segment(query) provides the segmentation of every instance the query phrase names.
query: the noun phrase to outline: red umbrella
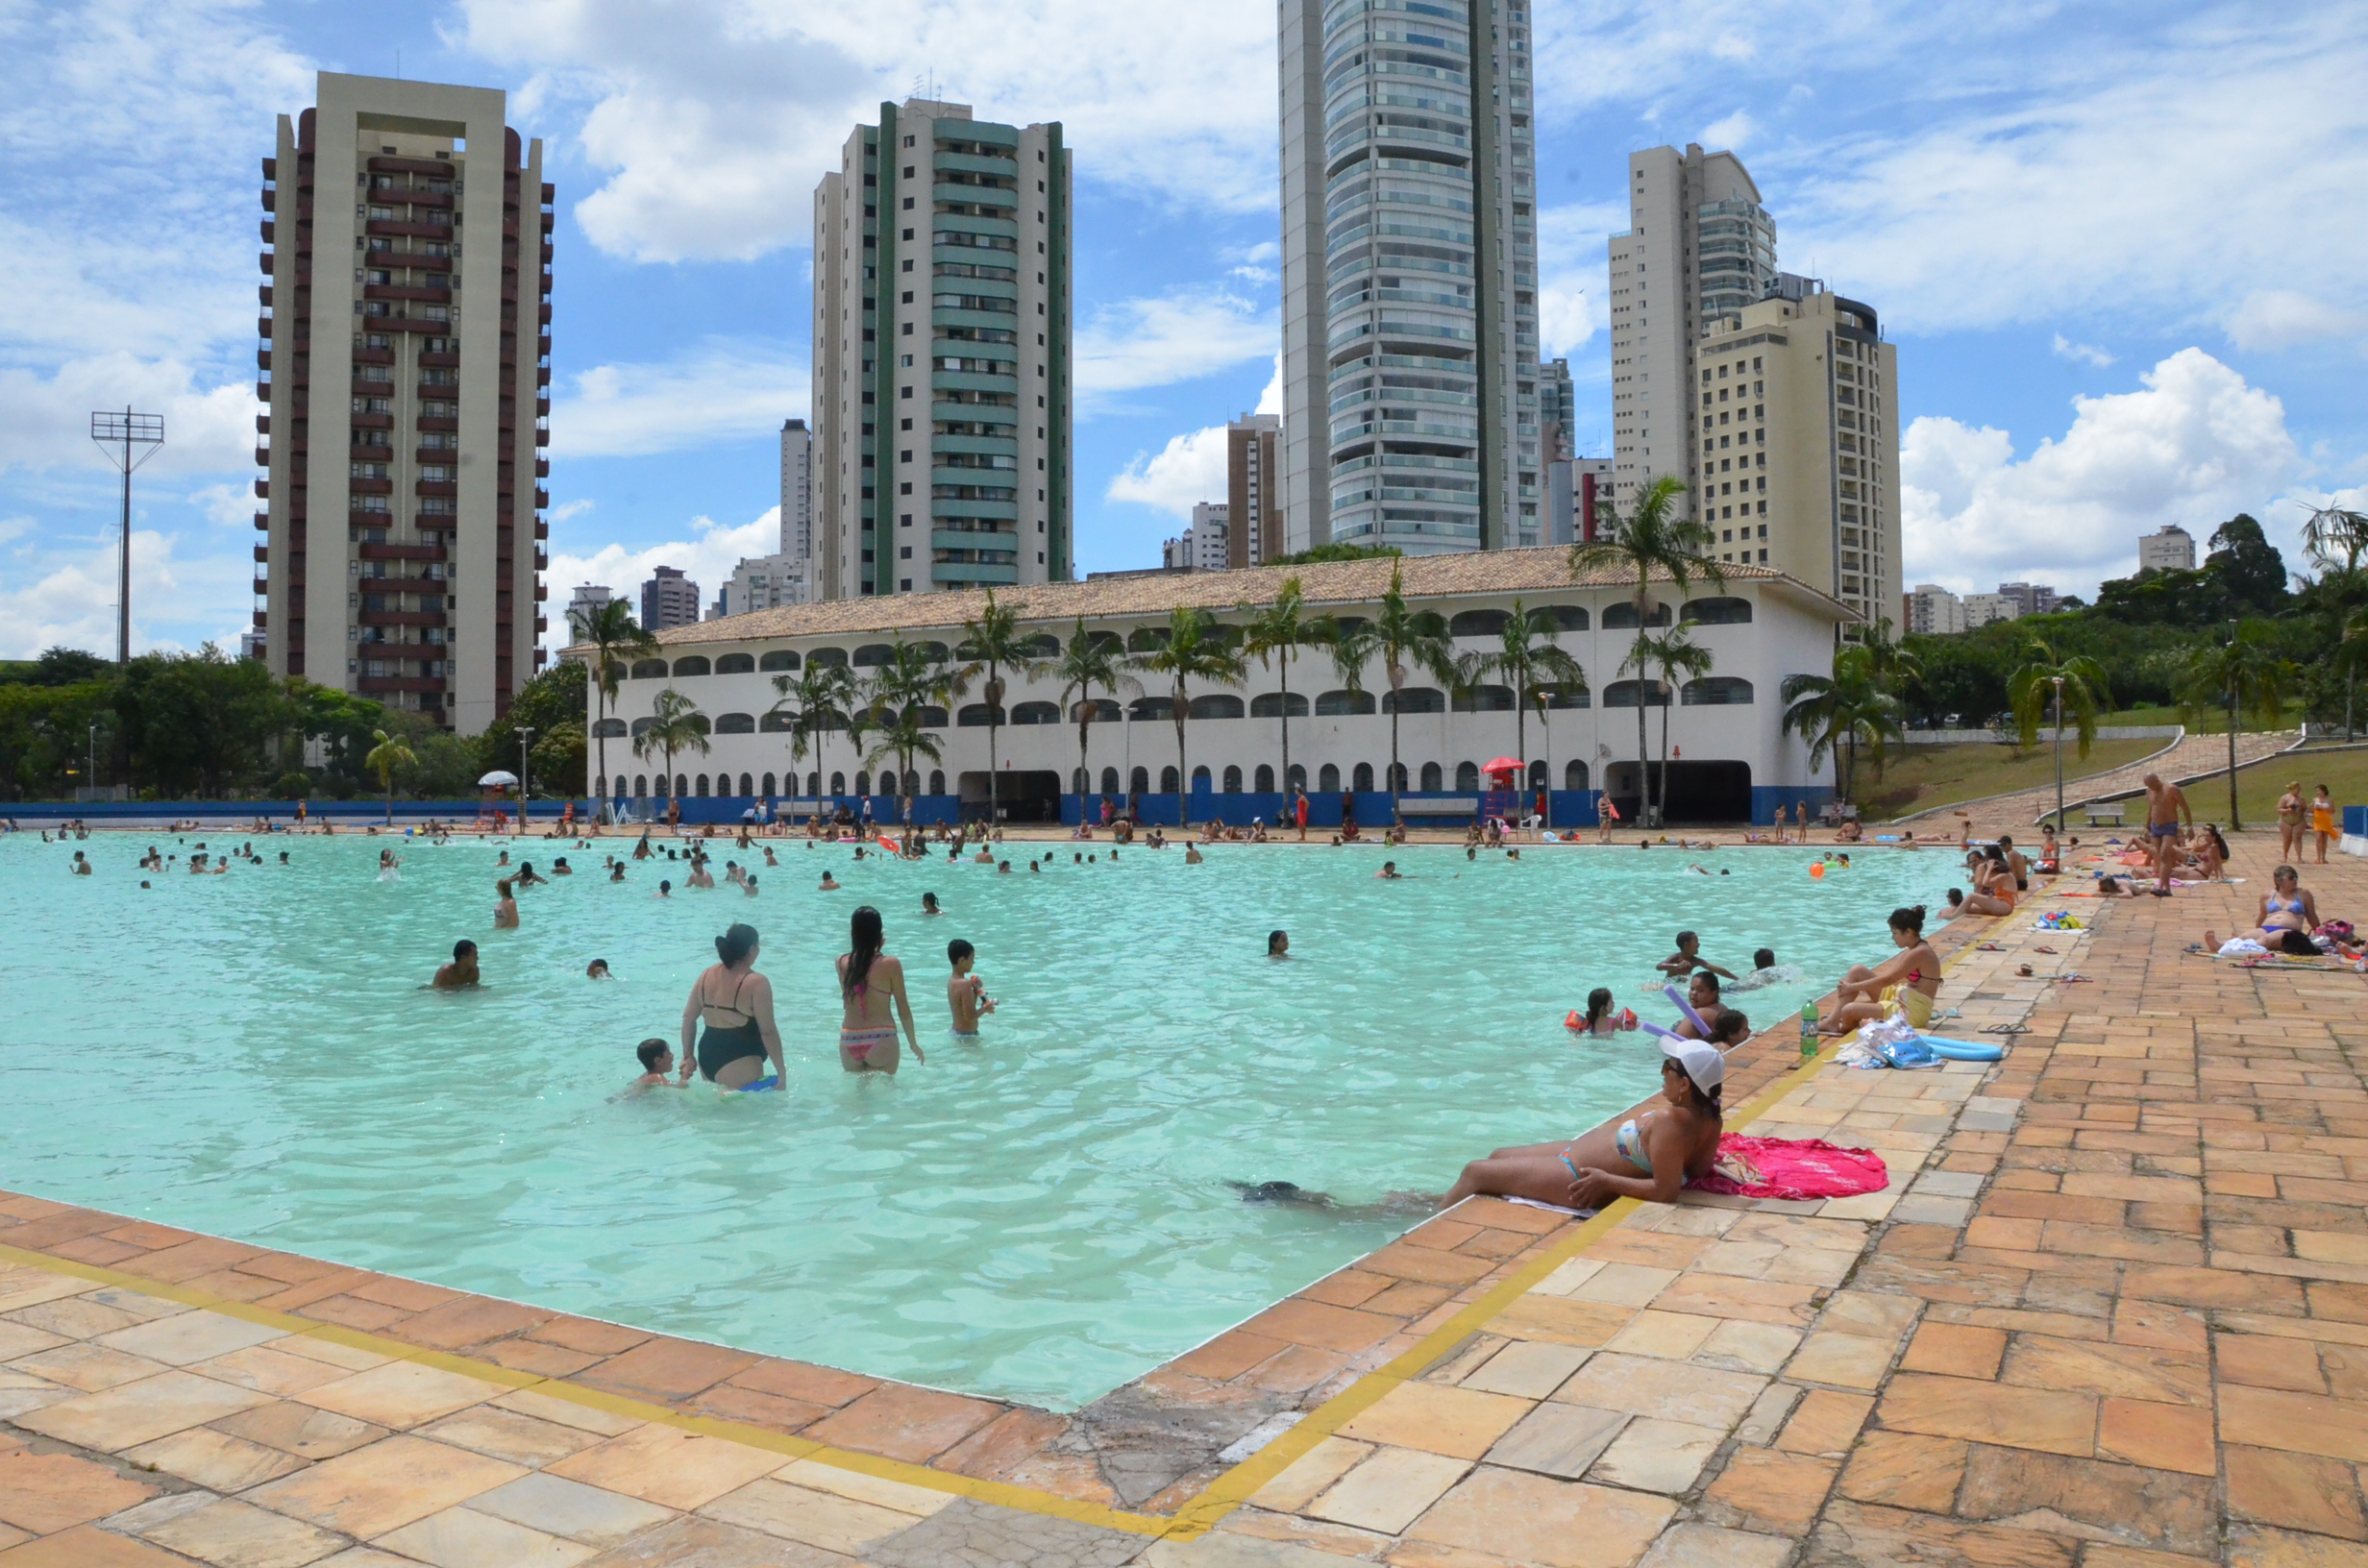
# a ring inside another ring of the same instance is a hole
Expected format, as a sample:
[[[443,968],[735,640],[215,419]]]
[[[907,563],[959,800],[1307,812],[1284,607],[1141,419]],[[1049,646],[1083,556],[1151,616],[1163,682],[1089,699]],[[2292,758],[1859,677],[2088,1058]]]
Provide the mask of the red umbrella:
[[[1520,772],[1524,765],[1517,760],[1505,757],[1500,757],[1484,764],[1481,771],[1488,773],[1510,772]]]

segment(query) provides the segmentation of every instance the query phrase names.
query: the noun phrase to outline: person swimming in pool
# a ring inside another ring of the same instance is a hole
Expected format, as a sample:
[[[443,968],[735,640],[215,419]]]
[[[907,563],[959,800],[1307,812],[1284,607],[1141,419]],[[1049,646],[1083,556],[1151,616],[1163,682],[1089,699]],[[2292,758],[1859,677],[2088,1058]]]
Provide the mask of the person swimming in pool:
[[[1664,1039],[1662,1092],[1666,1105],[1570,1139],[1500,1149],[1468,1164],[1440,1203],[1443,1209],[1476,1194],[1512,1197],[1579,1209],[1600,1209],[1621,1195],[1658,1203],[1671,1203],[1687,1181],[1708,1173],[1715,1159],[1723,1123],[1721,1100],[1725,1060],[1715,1044]]]
[[[823,892],[841,891],[842,885],[837,883],[826,869],[823,873],[818,890]]]
[[[1289,950],[1290,943],[1287,932],[1281,928],[1270,931],[1268,941],[1267,958],[1276,961],[1287,960],[1291,956]]]
[[[835,961],[844,1008],[840,1043],[841,1066],[848,1072],[876,1071],[893,1076],[900,1063],[896,1025],[900,1019],[916,1060],[925,1064],[925,1054],[920,1048],[900,961],[883,952],[884,931],[881,916],[874,906],[861,905],[851,916],[850,949]]]
[[[464,938],[454,945],[452,962],[439,967],[432,982],[434,989],[449,990],[472,988],[481,983],[477,943]]]
[[[941,915],[945,913],[940,905],[937,895],[932,892],[925,892],[923,895],[921,913],[925,917]]]
[[[586,978],[596,980],[613,979],[607,960],[596,958],[588,964],[585,973]]]
[[[761,948],[757,931],[748,924],[735,923],[714,941],[719,962],[703,972],[689,993],[681,1021],[681,1078],[687,1083],[693,1068],[723,1090],[739,1090],[758,1080],[769,1063],[776,1082],[786,1085],[780,1039],[773,1014],[773,993],[769,980],[753,968]]]

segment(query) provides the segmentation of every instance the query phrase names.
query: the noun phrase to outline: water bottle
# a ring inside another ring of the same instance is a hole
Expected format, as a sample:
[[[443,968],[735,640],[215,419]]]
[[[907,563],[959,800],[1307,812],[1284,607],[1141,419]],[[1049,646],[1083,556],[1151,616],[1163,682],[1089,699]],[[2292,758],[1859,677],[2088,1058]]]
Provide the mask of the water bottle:
[[[1819,1016],[1814,1000],[1804,1005],[1800,1017],[1800,1056],[1805,1064],[1817,1054],[1818,1047],[1817,1037],[1819,1022]]]

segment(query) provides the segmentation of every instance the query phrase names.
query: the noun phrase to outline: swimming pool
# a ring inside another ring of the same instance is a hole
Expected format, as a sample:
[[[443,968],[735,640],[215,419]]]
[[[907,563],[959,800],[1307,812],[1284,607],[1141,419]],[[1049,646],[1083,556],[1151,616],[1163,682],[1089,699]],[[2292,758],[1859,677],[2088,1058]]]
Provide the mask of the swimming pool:
[[[399,882],[377,879],[378,838],[270,840],[293,861],[202,878],[133,870],[147,838],[114,834],[63,847],[25,835],[1,841],[0,1186],[431,1282],[821,1363],[1070,1409],[1381,1244],[1408,1222],[1243,1204],[1226,1181],[1283,1179],[1354,1202],[1448,1185],[1463,1160],[1496,1145],[1573,1134],[1652,1090],[1659,1061],[1642,1035],[1581,1042],[1560,1021],[1593,984],[1665,1020],[1649,969],[1680,924],[1701,930],[1707,955],[1739,970],[1760,944],[1822,979],[1737,997],[1758,1022],[1783,1017],[1847,962],[1883,950],[1883,915],[1901,901],[1936,902],[1954,859],[1888,853],[1813,883],[1803,850],[1529,850],[1520,862],[1427,847],[1394,851],[1410,880],[1376,882],[1377,849],[1222,846],[1193,868],[1176,848],[1073,866],[1066,844],[1040,874],[970,865],[901,866],[788,841],[756,900],[730,889],[652,896],[680,864],[637,864],[623,886],[597,874],[604,851],[570,851],[580,874],[521,894],[522,930],[490,929],[495,845],[410,844]],[[789,1094],[724,1097],[703,1087],[618,1099],[641,1037],[675,1037],[684,995],[725,923],[758,925],[792,1068]],[[853,904],[884,911],[890,950],[905,958],[928,1060],[888,1082],[839,1071],[832,964]],[[944,943],[955,935],[974,941],[999,1011],[976,1046],[945,1038]],[[481,944],[485,989],[437,994],[422,985],[459,936]],[[1290,963],[1262,958],[1274,926],[1292,932]],[[91,854],[99,875],[67,875],[72,847]],[[590,958],[606,957],[619,979],[585,981]],[[154,837],[168,851],[232,839]],[[551,845],[508,846],[547,870]],[[814,892],[826,865],[848,891]],[[950,913],[918,917],[925,889]]]

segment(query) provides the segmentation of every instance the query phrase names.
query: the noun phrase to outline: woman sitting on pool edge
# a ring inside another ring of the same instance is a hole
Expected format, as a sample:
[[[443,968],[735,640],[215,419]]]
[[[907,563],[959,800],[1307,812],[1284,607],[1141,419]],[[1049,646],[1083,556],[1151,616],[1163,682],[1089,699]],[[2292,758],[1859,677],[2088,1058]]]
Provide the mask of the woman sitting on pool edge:
[[[1889,935],[1899,951],[1874,969],[1855,965],[1837,985],[1837,1008],[1819,1028],[1822,1034],[1838,1036],[1848,1033],[1863,1023],[1888,1017],[1896,1005],[1905,1011],[1910,1025],[1918,1030],[1930,1027],[1942,974],[1938,955],[1922,935],[1926,913],[1923,905],[1894,909],[1888,920]]]
[[[780,1038],[773,1016],[773,995],[769,980],[752,968],[760,950],[758,933],[749,924],[735,923],[714,941],[720,962],[703,971],[690,992],[681,1019],[680,1075],[686,1084],[694,1068],[723,1090],[739,1090],[758,1080],[769,1063],[777,1083],[786,1085]],[[705,1026],[703,1036],[697,1033],[702,1021]]]
[[[1475,1194],[1513,1197],[1580,1209],[1600,1209],[1620,1195],[1662,1204],[1671,1202],[1688,1180],[1709,1173],[1715,1159],[1722,1128],[1723,1056],[1714,1044],[1664,1039],[1662,1092],[1667,1106],[1590,1132],[1575,1139],[1500,1149],[1468,1164],[1441,1203],[1446,1208]]]

